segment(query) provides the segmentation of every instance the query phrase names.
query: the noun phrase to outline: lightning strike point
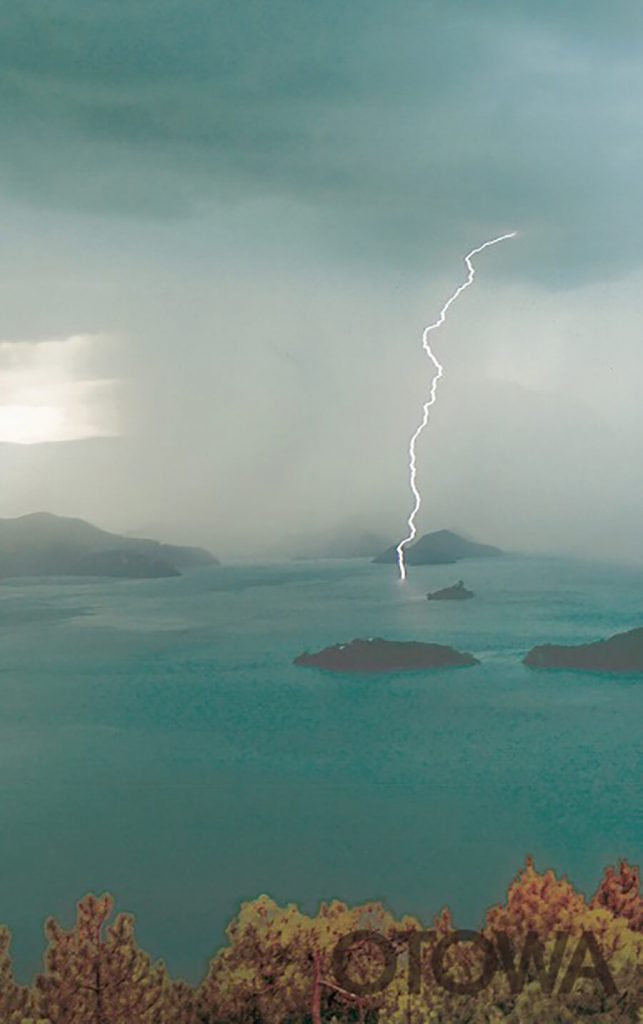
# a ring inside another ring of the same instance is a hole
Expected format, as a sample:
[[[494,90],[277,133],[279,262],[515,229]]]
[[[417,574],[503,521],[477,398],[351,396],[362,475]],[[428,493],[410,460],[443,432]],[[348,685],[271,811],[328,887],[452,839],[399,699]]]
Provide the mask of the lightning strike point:
[[[408,450],[409,464],[409,484],[414,500],[414,505],[407,520],[408,534],[396,547],[400,581],[405,581],[407,577],[404,548],[415,539],[417,532],[415,521],[422,504],[421,494],[417,486],[417,472],[416,443],[429,421],[429,411],[436,399],[438,382],[444,374],[444,369],[433,352],[429,342],[429,334],[440,327],[445,322],[447,313],[450,307],[473,282],[476,272],[471,258],[485,249],[503,241],[516,237],[517,232],[513,231],[494,238],[471,250],[463,259],[467,270],[467,278],[452,294],[441,309],[438,319],[425,328],[422,335],[422,346],[435,370],[428,399],[424,404],[421,421],[411,437]]]

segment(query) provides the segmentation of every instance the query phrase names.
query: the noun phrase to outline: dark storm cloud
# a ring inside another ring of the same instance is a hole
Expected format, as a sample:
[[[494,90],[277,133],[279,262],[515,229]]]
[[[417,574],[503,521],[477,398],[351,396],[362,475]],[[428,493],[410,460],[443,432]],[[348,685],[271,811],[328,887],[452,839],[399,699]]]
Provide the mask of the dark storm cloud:
[[[205,202],[273,197],[318,211],[325,221],[325,239],[344,248],[366,243],[373,257],[408,260],[441,245],[449,233],[456,249],[489,230],[519,227],[527,239],[515,256],[518,269],[561,283],[617,272],[639,261],[640,162],[642,155],[639,97],[643,84],[639,57],[643,15],[634,3],[368,2],[158,0],[124,4],[27,0],[4,8],[0,44],[0,120],[5,138],[1,160],[6,188],[43,204],[157,217],[186,216]]]

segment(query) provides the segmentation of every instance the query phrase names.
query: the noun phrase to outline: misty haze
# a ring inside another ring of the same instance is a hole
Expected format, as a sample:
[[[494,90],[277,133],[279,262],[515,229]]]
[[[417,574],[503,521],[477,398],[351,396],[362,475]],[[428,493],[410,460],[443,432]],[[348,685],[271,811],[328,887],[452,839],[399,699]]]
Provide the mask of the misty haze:
[[[274,282],[271,267],[242,284],[214,266],[180,281],[149,252],[123,282],[118,265],[101,314],[99,297],[91,319],[105,334],[86,337],[82,348],[70,341],[0,345],[2,393],[7,405],[38,399],[23,412],[25,437],[45,406],[59,410],[68,439],[50,440],[44,420],[40,444],[7,444],[12,425],[0,415],[5,516],[40,510],[88,518],[104,528],[152,533],[162,539],[205,544],[230,557],[287,554],[291,540],[356,522],[393,540],[402,536],[409,506],[407,446],[431,382],[430,367],[420,346],[421,331],[464,274],[449,250],[443,266],[415,282],[389,290],[380,265],[360,274],[351,290],[328,269],[318,268],[314,280],[295,265]],[[635,342],[641,290],[634,280],[610,287],[589,285],[562,292],[500,280],[529,239],[526,232],[508,248],[480,255],[476,283],[459,301],[434,344],[445,369],[430,424],[418,443],[419,482],[426,500],[418,525],[425,530],[449,526],[516,549],[643,559],[639,525],[643,512],[643,482],[635,470],[643,426],[636,382],[640,350]],[[85,268],[80,268],[78,330],[87,328]],[[135,300],[128,295],[133,274],[141,277]]]

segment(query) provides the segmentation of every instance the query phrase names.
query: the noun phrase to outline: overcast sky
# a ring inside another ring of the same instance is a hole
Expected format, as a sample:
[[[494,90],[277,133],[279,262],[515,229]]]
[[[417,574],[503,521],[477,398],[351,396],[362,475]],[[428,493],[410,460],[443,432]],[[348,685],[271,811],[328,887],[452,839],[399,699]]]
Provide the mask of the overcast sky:
[[[420,531],[448,526],[508,547],[643,558],[642,379],[643,267],[643,8],[635,2],[332,0],[152,0],[84,2],[24,0],[4,4],[0,13],[0,474],[0,516],[42,509],[86,517],[103,526],[207,543],[222,555],[278,551],[290,536],[325,530],[349,520],[399,539],[410,507],[406,451],[431,380],[420,334],[464,275],[463,254],[486,239],[513,229],[520,235],[478,256],[478,276],[433,340],[445,370],[431,422],[418,447],[419,481],[424,497]]]

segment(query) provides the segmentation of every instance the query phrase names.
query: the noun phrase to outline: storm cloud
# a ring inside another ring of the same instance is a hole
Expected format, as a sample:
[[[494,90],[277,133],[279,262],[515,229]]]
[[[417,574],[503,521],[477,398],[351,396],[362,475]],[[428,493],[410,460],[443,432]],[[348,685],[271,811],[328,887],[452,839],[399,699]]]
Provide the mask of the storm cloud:
[[[395,535],[407,512],[406,446],[427,387],[429,369],[419,346],[421,331],[462,276],[461,255],[486,238],[516,228],[519,238],[479,258],[480,277],[439,339],[446,373],[430,432],[422,442],[421,472],[430,497],[422,527],[453,525],[514,546],[643,555],[637,527],[643,496],[635,465],[643,427],[635,383],[641,372],[640,323],[643,134],[641,128],[643,12],[632,2],[570,4],[502,2],[179,2],[23,2],[0,14],[0,84],[3,341],[16,345],[92,334],[114,339],[96,354],[90,378],[117,382],[118,439],[2,448],[5,515],[45,506],[122,528],[156,527],[233,552],[282,549],[290,535],[355,517]]]
[[[599,275],[638,262],[640,248],[631,213],[641,200],[640,168],[643,146],[640,105],[643,74],[639,57],[643,13],[632,2],[560,5],[499,2],[345,2],[169,0],[85,5],[75,2],[25,0],[4,10],[0,48],[0,91],[5,182],[17,195],[67,207],[166,217],[196,214],[208,202],[242,203],[267,196],[322,211],[327,235],[354,249],[366,244],[383,258],[427,259],[427,250],[443,249],[448,235],[457,249],[492,229],[519,225],[527,237],[512,266],[566,283],[583,275]]]

